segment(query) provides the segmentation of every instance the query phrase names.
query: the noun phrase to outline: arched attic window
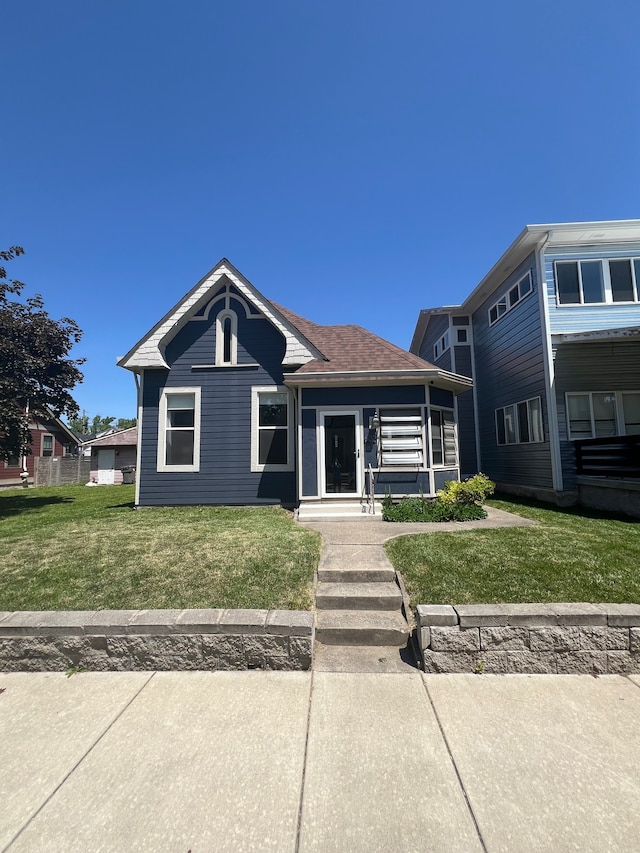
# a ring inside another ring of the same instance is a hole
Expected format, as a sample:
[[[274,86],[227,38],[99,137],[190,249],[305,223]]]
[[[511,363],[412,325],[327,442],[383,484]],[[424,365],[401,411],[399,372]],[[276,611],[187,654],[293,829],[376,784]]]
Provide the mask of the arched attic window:
[[[216,321],[216,354],[215,361],[217,365],[235,365],[237,362],[237,316],[235,312],[229,309],[225,309],[218,314]]]

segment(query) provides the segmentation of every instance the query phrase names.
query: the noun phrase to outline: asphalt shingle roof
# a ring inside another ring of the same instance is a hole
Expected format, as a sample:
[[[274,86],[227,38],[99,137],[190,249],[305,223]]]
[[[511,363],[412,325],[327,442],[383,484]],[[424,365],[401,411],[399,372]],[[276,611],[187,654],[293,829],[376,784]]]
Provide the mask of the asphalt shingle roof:
[[[338,325],[324,326],[316,324],[274,303],[275,308],[326,357],[326,361],[312,359],[294,372],[301,374],[354,371],[405,370],[436,369],[434,365],[402,349],[357,325]]]

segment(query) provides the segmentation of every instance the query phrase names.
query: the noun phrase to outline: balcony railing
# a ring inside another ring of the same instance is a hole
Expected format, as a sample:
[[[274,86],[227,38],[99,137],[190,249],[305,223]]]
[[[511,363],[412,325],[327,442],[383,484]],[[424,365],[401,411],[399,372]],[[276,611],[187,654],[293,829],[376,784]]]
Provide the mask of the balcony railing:
[[[573,442],[575,446],[577,474],[581,476],[624,478],[640,478],[640,434],[631,436],[617,436],[602,438],[578,440]]]

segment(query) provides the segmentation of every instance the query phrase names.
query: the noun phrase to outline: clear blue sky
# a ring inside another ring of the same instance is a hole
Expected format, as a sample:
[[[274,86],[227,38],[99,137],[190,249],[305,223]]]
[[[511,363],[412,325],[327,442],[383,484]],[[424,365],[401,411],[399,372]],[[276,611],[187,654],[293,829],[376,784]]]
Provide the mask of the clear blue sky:
[[[13,276],[25,281],[28,293],[41,292],[52,316],[71,315],[85,332],[76,354],[86,357],[85,380],[74,396],[89,415],[134,416],[135,398],[133,376],[115,366],[115,358],[125,352],[224,255],[268,297],[319,323],[358,323],[407,348],[420,308],[459,302],[477,283],[526,224],[555,221],[632,218],[640,216],[640,3],[636,0],[565,0],[462,2],[351,0],[176,0],[88,2],[84,0],[14,0],[3,5],[0,80],[3,108],[0,245],[23,245],[28,254],[9,266]]]

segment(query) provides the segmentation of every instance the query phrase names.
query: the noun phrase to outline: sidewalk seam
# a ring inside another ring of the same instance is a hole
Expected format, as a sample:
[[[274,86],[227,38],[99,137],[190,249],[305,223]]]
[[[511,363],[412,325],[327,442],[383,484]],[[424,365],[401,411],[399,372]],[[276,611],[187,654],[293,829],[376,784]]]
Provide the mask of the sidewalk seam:
[[[310,730],[310,724],[313,692],[314,688],[314,671],[312,668],[311,675],[307,720],[304,755],[301,784],[299,806],[297,820],[294,853],[299,853],[300,845],[305,786]]]
[[[466,804],[476,830],[483,852],[488,853],[488,851],[481,832],[480,827],[463,782],[449,743],[432,698],[429,692],[425,678],[420,675],[427,698],[432,709],[439,729],[453,767]]]
[[[80,765],[99,743],[146,687],[155,675],[157,673],[153,672],[151,674],[116,716],[112,720],[91,746],[85,752],[45,799],[19,830],[9,841],[0,853],[6,853],[24,831],[46,806]]]

